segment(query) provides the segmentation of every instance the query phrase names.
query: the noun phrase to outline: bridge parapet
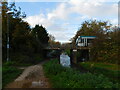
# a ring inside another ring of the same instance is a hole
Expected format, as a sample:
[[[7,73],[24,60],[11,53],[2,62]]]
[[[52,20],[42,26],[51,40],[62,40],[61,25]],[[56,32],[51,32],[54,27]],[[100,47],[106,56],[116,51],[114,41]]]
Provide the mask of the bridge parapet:
[[[45,49],[90,49],[92,47],[86,47],[76,46],[78,47],[72,46],[68,46],[70,47],[67,46],[65,47],[48,47]]]

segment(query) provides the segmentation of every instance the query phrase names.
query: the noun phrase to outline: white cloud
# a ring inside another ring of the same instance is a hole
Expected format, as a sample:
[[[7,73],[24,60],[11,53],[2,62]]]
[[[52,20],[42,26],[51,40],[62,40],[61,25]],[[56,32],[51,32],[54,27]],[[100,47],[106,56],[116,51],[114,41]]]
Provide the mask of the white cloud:
[[[10,3],[11,1],[16,1],[16,2],[67,2],[71,0],[8,0]],[[96,0],[100,2],[119,2],[119,0]],[[84,0],[84,1],[93,1],[93,0]],[[2,0],[3,2],[4,0]],[[95,1],[95,0],[94,0]]]
[[[116,15],[118,11],[117,9],[118,9],[117,3],[115,4],[108,4],[101,2],[99,2],[99,0],[92,1],[90,0],[84,1],[86,0],[70,0],[69,4],[71,5],[70,10],[73,12],[79,13],[79,14],[91,16],[91,17],[96,16],[103,16],[110,15],[108,16],[112,15]]]
[[[37,24],[41,25],[42,24],[46,27],[48,27],[52,25],[53,23],[53,21],[48,20],[45,16],[44,14],[38,14],[40,15],[30,16],[29,16],[25,19],[24,20],[26,21],[33,27]]]
[[[18,2],[65,2],[70,0],[8,0],[8,2],[15,2],[13,1]]]
[[[110,22],[111,24],[112,22],[113,26],[118,26],[118,19],[114,19],[110,20]]]
[[[69,41],[70,39],[70,38],[74,37],[72,36],[73,35],[69,36],[70,33],[61,32],[57,32],[57,31],[51,34],[53,35],[57,38],[56,41],[58,41],[58,40],[63,43],[67,41],[68,42],[71,42]]]
[[[109,17],[113,16],[117,17],[118,8],[118,5],[116,4],[110,4],[102,3],[107,0],[93,0],[95,1],[91,0],[71,0],[68,2],[64,2],[60,3],[57,7],[50,11],[50,9],[49,8],[49,13],[46,14],[48,15],[46,15],[42,13],[38,14],[40,15],[29,16],[24,20],[26,21],[33,27],[37,24],[38,24],[42,25],[41,24],[47,28],[48,32],[54,35],[56,39],[62,41],[62,42],[64,41],[68,41],[71,37],[69,36],[73,36],[75,31],[77,31],[77,28],[74,32],[70,30],[72,30],[73,29],[70,22],[68,21],[70,20],[74,20],[76,21],[72,21],[76,23],[77,19],[78,21],[82,21],[88,19],[95,19],[103,17],[108,19]],[[79,15],[81,16],[73,17],[68,17],[72,14],[75,14],[74,13],[78,14]],[[116,19],[114,18],[113,20],[109,20],[114,24],[118,23],[117,22],[117,18]],[[73,34],[69,35],[67,35],[71,32],[73,32]],[[72,28],[68,30],[67,27],[68,27]],[[61,24],[59,21],[59,20],[63,22]]]
[[[55,18],[59,19],[57,18],[62,19],[64,20],[65,18],[66,20],[69,13],[69,11],[67,11],[68,6],[67,8],[66,3],[61,3],[57,8],[50,13],[48,13],[48,19],[57,19]]]

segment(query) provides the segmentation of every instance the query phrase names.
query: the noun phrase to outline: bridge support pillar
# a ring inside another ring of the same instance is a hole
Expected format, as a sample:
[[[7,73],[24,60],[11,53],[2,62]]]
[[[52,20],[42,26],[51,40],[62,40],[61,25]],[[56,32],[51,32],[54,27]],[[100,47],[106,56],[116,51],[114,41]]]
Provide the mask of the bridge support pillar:
[[[90,59],[90,52],[91,52],[89,48],[89,61]]]
[[[73,49],[72,54],[72,61],[73,63],[77,63],[77,49]]]

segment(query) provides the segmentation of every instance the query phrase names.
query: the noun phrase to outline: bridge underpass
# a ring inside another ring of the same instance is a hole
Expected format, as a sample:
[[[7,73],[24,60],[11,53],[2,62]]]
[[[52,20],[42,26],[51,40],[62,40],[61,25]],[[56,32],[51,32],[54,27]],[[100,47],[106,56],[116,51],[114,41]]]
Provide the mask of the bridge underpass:
[[[71,62],[72,63],[76,63],[80,62],[87,61],[90,59],[90,47],[61,47],[63,48],[57,47],[51,47],[53,48],[50,47],[45,49],[47,52],[47,53],[51,52],[55,52],[55,55],[53,54],[54,57],[50,57],[52,58],[57,57],[59,59],[62,52],[63,52],[67,49],[68,50],[70,50],[70,56],[69,54]]]

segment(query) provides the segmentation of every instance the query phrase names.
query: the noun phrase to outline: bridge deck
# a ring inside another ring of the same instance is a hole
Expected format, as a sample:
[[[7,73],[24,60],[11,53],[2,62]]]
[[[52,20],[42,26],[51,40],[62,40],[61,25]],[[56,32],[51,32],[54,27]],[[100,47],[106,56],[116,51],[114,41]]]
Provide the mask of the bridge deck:
[[[68,49],[90,49],[90,47],[49,47],[45,49],[51,50],[55,50]]]

